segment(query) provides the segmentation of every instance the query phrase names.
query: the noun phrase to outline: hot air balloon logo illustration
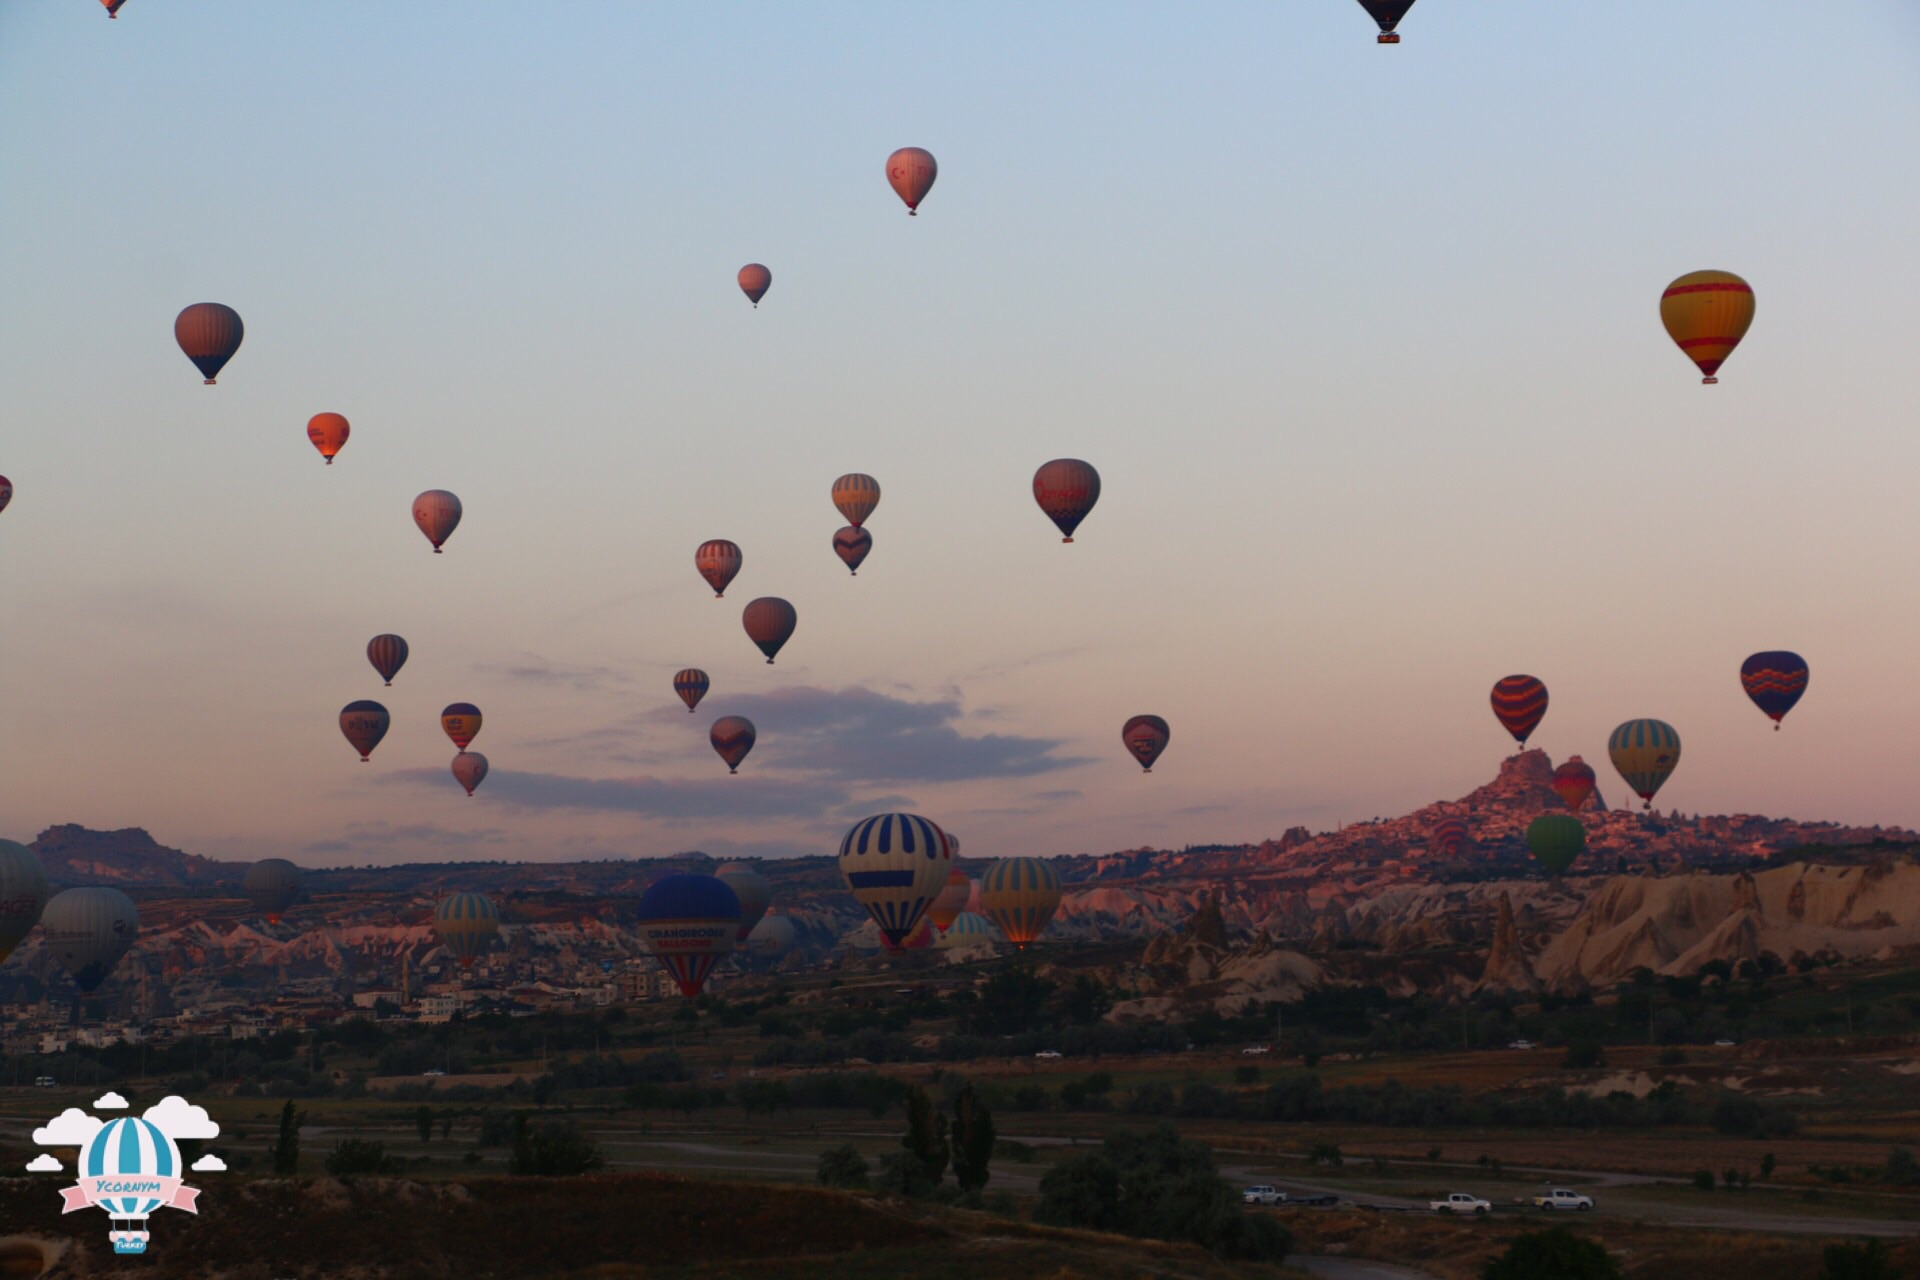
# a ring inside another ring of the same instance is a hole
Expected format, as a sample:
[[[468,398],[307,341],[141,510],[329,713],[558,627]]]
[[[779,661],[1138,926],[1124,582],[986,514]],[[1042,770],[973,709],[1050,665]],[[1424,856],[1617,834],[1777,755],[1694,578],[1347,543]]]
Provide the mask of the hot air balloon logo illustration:
[[[62,1188],[63,1214],[92,1207],[104,1210],[112,1219],[108,1238],[115,1254],[143,1254],[149,1242],[148,1219],[161,1208],[173,1208],[196,1214],[200,1189],[183,1183],[187,1170],[178,1141],[218,1137],[219,1128],[202,1109],[173,1094],[139,1116],[122,1116],[106,1121],[73,1107],[32,1133],[36,1145],[78,1150],[75,1184]],[[95,1110],[125,1109],[127,1101],[111,1091],[94,1102]],[[225,1163],[210,1155],[194,1163],[193,1169],[224,1170]],[[35,1165],[47,1169],[58,1167],[58,1158],[44,1155]]]

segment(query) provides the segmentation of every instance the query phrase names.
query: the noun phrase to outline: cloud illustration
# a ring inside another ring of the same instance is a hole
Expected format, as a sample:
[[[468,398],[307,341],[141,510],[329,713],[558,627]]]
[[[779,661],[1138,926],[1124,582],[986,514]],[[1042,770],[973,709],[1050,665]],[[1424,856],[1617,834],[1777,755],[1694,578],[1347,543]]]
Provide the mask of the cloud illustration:
[[[204,1108],[190,1103],[180,1095],[170,1095],[145,1112],[144,1117],[174,1140],[210,1139],[218,1136],[220,1132],[218,1124],[213,1122]]]
[[[104,1125],[104,1121],[78,1108],[68,1108],[45,1126],[34,1130],[31,1138],[36,1145],[62,1147],[84,1147]]]
[[[226,1171],[228,1167],[220,1157],[211,1152],[202,1156],[191,1165],[192,1170],[201,1172],[214,1171]]]
[[[93,1102],[93,1109],[100,1110],[127,1109],[129,1105],[126,1099],[116,1092],[110,1091]]]
[[[60,1172],[64,1167],[62,1162],[49,1153],[43,1153],[25,1165],[25,1169],[30,1172]]]

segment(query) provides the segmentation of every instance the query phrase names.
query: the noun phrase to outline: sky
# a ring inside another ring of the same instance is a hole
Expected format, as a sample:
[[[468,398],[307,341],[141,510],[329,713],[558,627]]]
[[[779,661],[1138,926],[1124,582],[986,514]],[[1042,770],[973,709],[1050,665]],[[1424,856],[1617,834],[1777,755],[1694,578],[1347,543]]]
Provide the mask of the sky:
[[[1512,747],[1486,704],[1498,676],[1535,673],[1553,700],[1532,745],[1594,761],[1616,805],[1605,735],[1626,718],[1665,718],[1685,743],[1662,807],[1920,826],[1906,747],[1919,711],[1911,358],[1920,10],[1904,0],[1423,1],[1386,48],[1355,3],[661,5],[131,0],[114,22],[91,0],[0,2],[0,469],[17,491],[0,524],[0,833],[25,841],[51,823],[146,827],[165,843],[222,859],[285,856],[310,866],[444,859],[828,854],[855,818],[901,807],[948,825],[973,857],[1241,841],[1398,813],[1479,786]],[[1703,268],[1736,270],[1755,286],[1757,321],[1711,389],[1666,338],[1656,308],[1670,279]],[[1104,492],[1070,547],[1032,503],[1031,472],[1056,456],[1092,461]],[[173,344],[173,315],[206,299],[235,306],[248,336],[211,389]],[[1739,691],[1740,659],[1776,647],[1808,656],[1812,688],[1778,734]],[[831,552],[833,478],[854,470],[880,480],[872,556],[853,578]],[[492,774],[471,799],[450,778],[440,707],[476,702]],[[799,629],[773,667],[745,639],[739,609],[763,593],[793,601]],[[885,157],[906,144],[933,151],[941,176],[915,219],[886,187]],[[457,492],[467,514],[440,557],[410,523],[410,499],[429,487]],[[365,766],[336,730],[340,706],[382,700],[394,727]],[[741,544],[746,568],[719,602],[693,572],[693,548],[718,536]],[[1165,716],[1173,741],[1150,777],[1128,760],[1118,730],[1136,712]],[[732,777],[705,742],[713,718],[751,717],[760,743]],[[315,412],[345,413],[354,435],[328,468],[303,434]],[[413,653],[390,690],[364,660],[366,640],[394,631]],[[690,717],[669,686],[683,665],[707,669],[714,689]],[[758,311],[733,283],[750,260],[775,278]]]

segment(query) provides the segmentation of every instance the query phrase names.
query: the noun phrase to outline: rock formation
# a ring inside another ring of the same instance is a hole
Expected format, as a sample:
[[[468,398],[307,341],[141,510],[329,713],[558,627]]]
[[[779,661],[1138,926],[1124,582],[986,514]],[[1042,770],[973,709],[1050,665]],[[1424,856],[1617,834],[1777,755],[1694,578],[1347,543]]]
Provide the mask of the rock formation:
[[[1484,972],[1474,989],[1530,993],[1539,991],[1539,984],[1523,950],[1509,893],[1501,892],[1498,901],[1498,914]]]

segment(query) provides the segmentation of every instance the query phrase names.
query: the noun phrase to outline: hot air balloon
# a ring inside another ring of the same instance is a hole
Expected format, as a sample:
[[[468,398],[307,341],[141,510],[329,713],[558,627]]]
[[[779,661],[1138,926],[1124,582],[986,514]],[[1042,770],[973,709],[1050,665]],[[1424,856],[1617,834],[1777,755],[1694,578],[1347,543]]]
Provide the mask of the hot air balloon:
[[[1033,491],[1037,503],[1063,534],[1063,542],[1072,543],[1075,529],[1089,513],[1100,496],[1100,477],[1091,465],[1077,459],[1058,459],[1042,465],[1033,476]]]
[[[1376,22],[1381,30],[1376,41],[1381,44],[1398,44],[1401,40],[1395,29],[1416,0],[1360,0],[1360,4]]]
[[[937,935],[929,920],[923,917],[907,937],[895,947],[891,942],[886,943],[887,949],[905,952],[922,950],[931,948],[935,943]]]
[[[1523,749],[1527,739],[1544,717],[1548,704],[1548,690],[1543,682],[1530,675],[1511,675],[1501,679],[1493,686],[1491,701],[1494,714]]]
[[[857,821],[843,840],[839,854],[839,868],[847,886],[891,944],[897,947],[915,928],[946,883],[952,867],[951,850],[940,827],[926,818],[906,813],[885,813]]]
[[[874,478],[862,473],[849,473],[838,478],[833,484],[831,492],[833,504],[853,528],[860,528],[876,508],[881,496],[880,486]]]
[[[350,433],[350,425],[345,417],[337,413],[325,412],[311,417],[307,426],[307,434],[310,441],[323,457],[327,465],[332,465],[333,460],[346,443]]]
[[[696,551],[695,562],[698,573],[714,589],[716,598],[722,598],[726,587],[739,572],[742,564],[741,549],[731,541],[721,539],[703,542]]]
[[[1554,876],[1563,875],[1586,847],[1586,831],[1579,819],[1563,814],[1548,814],[1535,818],[1529,825],[1526,835],[1528,847],[1538,861]]]
[[[459,702],[444,707],[441,717],[441,723],[443,730],[460,751],[464,752],[482,727],[482,715],[479,709],[471,703]]]
[[[451,761],[451,772],[470,798],[489,772],[489,762],[483,754],[473,751],[461,750]]]
[[[917,206],[927,195],[937,176],[937,163],[930,153],[918,147],[907,147],[896,150],[889,156],[886,168],[888,180],[893,189],[907,206],[910,216],[917,214]]]
[[[750,602],[743,611],[743,624],[748,636],[765,655],[769,665],[773,664],[775,656],[793,634],[797,623],[797,614],[793,606],[783,598],[761,597]]]
[[[672,874],[655,881],[643,895],[638,906],[638,932],[651,954],[671,973],[684,997],[697,996],[718,960],[733,950],[738,934],[742,907],[734,890],[717,878],[705,875]]]
[[[194,1213],[194,1189],[179,1187],[188,1168],[175,1140],[146,1117],[124,1116],[106,1121],[89,1139],[76,1160],[76,1176],[93,1189],[90,1202],[110,1215],[108,1238],[115,1256],[144,1254],[151,1237],[147,1227],[150,1215],[163,1207],[180,1207]]]
[[[730,774],[735,773],[753,747],[757,736],[755,726],[746,717],[728,716],[716,720],[710,730],[710,744],[728,766]]]
[[[845,526],[835,532],[832,542],[834,551],[848,567],[851,573],[857,575],[857,569],[871,551],[872,537],[866,530],[853,526]]]
[[[1429,843],[1436,856],[1454,858],[1461,856],[1467,849],[1470,842],[1470,828],[1464,818],[1448,815],[1435,824]]]
[[[956,859],[960,856],[961,844],[956,834],[943,828],[943,832],[947,837],[949,852]]]
[[[965,909],[972,889],[971,880],[965,872],[956,867],[949,873],[946,885],[942,888],[929,908],[928,917],[936,928],[944,933]]]
[[[216,303],[200,303],[188,306],[177,316],[175,324],[176,340],[183,352],[202,373],[206,385],[215,385],[217,375],[240,347],[245,332],[240,315],[230,307]]]
[[[66,889],[48,901],[40,919],[47,951],[67,971],[81,991],[89,993],[97,989],[136,939],[139,917],[134,902],[119,890],[100,887]]]
[[[1669,725],[1655,719],[1636,719],[1622,724],[1615,729],[1609,738],[1609,753],[1615,768],[1644,803],[1643,808],[1650,809],[1652,799],[1677,765],[1681,750],[1681,743],[1676,731]]]
[[[1766,651],[1750,655],[1741,666],[1741,683],[1748,696],[1761,711],[1774,721],[1776,732],[1784,717],[1805,693],[1810,671],[1804,659],[1791,651]]]
[[[100,0],[106,9],[110,19],[117,19],[117,12],[119,8],[123,6],[126,0]]]
[[[270,924],[278,924],[286,911],[298,898],[301,888],[301,875],[296,865],[284,859],[270,858],[251,864],[244,878],[244,893],[256,910],[265,916]]]
[[[376,636],[368,642],[367,658],[389,687],[393,678],[405,664],[409,655],[409,646],[403,637],[389,633]]]
[[[766,913],[772,898],[772,888],[768,881],[750,865],[742,862],[730,862],[717,868],[714,875],[733,890],[741,905],[741,920],[736,939],[744,943]]]
[[[1043,932],[1062,899],[1062,881],[1052,864],[1040,858],[1018,857],[994,863],[982,877],[981,901],[984,913],[1016,949],[1023,951]]]
[[[14,841],[0,839],[0,963],[4,962],[39,920],[50,896],[50,887],[43,866],[30,849]]]
[[[997,941],[993,925],[985,916],[971,912],[961,912],[956,916],[951,925],[938,939],[935,945],[943,950],[971,947],[984,944],[992,945]]]
[[[4,476],[0,476],[0,511],[3,511],[10,502],[13,495],[13,487],[10,481]]]
[[[349,742],[360,754],[362,762],[367,762],[372,751],[384,737],[390,725],[390,716],[385,706],[370,700],[357,700],[344,707],[340,714],[340,727]]]
[[[744,947],[748,954],[759,959],[777,961],[791,951],[797,940],[798,932],[792,921],[784,916],[768,916],[760,921],[746,938]]]
[[[673,680],[674,691],[686,705],[691,715],[710,687],[710,679],[702,669],[683,669],[676,674]]]
[[[414,521],[431,543],[435,554],[441,554],[443,544],[452,534],[462,518],[463,508],[459,498],[450,492],[436,489],[423,492],[414,499],[412,510]]]
[[[1670,337],[1701,370],[1704,384],[1717,384],[1717,371],[1745,336],[1755,314],[1754,292],[1745,280],[1731,273],[1711,270],[1688,273],[1673,281],[1663,293],[1660,305],[1661,319]]]
[[[435,934],[449,953],[453,955],[462,969],[470,969],[475,959],[486,950],[489,943],[499,932],[499,911],[486,896],[471,892],[457,892],[443,899],[435,908],[433,922]]]
[[[772,280],[771,271],[762,264],[750,263],[740,269],[737,276],[738,285],[756,308],[770,287]]]
[[[1123,742],[1132,755],[1141,763],[1144,772],[1150,773],[1153,764],[1168,745],[1170,733],[1166,720],[1154,715],[1135,715],[1123,725]]]
[[[1595,789],[1597,782],[1595,771],[1578,755],[1574,755],[1555,770],[1549,784],[1570,810],[1577,811],[1584,805]]]

